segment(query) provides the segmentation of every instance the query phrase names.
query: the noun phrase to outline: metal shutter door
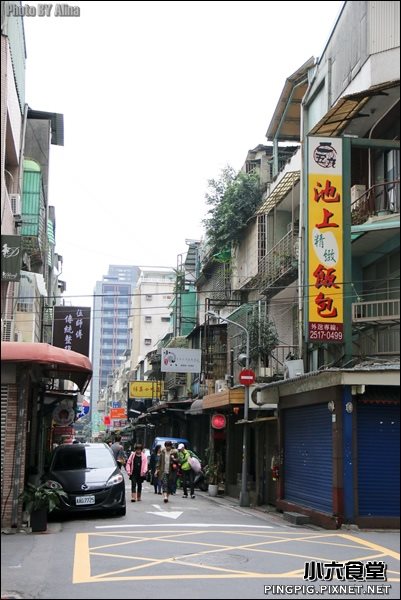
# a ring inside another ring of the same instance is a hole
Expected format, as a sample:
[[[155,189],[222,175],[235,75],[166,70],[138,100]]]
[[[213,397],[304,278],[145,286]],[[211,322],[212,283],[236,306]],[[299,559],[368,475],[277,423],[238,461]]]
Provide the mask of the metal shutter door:
[[[8,399],[8,385],[1,385],[1,480],[3,483],[4,471],[4,462],[5,450],[6,428],[7,421]]]
[[[400,422],[399,405],[358,404],[358,423],[357,427],[358,443],[358,480],[359,516],[399,516],[400,481],[399,477],[400,469],[400,457],[399,453],[400,439]]]
[[[332,428],[331,415],[326,404],[322,405],[307,406],[284,410],[284,423],[284,499],[293,502],[328,513],[332,513]]]

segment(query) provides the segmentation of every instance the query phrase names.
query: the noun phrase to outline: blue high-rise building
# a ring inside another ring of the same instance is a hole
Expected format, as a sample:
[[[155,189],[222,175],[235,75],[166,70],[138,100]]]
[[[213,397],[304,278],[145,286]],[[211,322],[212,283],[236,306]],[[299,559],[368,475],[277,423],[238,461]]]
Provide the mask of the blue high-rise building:
[[[140,271],[137,266],[119,265],[110,265],[108,274],[102,277],[102,281],[97,281],[95,287],[92,318],[92,353],[91,357],[93,369],[93,377],[91,383],[91,415],[92,433],[95,434],[98,430],[100,421],[97,408],[98,399],[102,389],[106,386],[108,377],[120,364],[124,353],[131,345],[129,329],[129,320],[132,297]]]

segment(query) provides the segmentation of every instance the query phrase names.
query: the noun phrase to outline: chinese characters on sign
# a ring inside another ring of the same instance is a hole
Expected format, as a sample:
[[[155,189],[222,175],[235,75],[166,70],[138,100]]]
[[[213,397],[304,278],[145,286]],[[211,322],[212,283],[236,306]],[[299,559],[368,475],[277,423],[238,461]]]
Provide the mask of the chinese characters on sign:
[[[53,345],[68,350],[72,350],[89,357],[90,321],[90,308],[86,307],[77,307],[55,306],[54,312]]]
[[[162,348],[161,369],[162,372],[194,373],[200,373],[201,369],[201,350],[197,349],[167,348]]]
[[[315,581],[318,580],[331,581],[335,578],[341,581],[349,580],[366,581],[372,580],[383,581],[387,580],[386,574],[387,566],[383,561],[368,561],[364,563],[358,560],[345,562],[347,563],[333,561],[321,562],[313,560],[305,563],[303,580]]]
[[[308,327],[308,340],[314,342],[324,342],[341,343],[343,339],[343,209],[342,186],[342,140],[337,138],[316,138],[312,137],[308,139],[309,147],[308,203],[308,306],[309,310]]]
[[[129,399],[138,398],[161,398],[164,390],[164,381],[149,381],[151,380],[143,381],[138,380],[136,381],[129,382],[128,397]]]

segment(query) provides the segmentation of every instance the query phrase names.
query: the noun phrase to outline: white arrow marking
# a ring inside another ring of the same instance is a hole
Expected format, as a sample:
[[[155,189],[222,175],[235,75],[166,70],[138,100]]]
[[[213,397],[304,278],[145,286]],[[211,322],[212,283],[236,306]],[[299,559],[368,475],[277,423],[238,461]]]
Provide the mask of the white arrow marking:
[[[161,512],[151,511],[147,511],[148,514],[154,514],[158,516],[161,516],[173,519],[176,519],[184,513],[182,512],[177,511],[167,512]]]

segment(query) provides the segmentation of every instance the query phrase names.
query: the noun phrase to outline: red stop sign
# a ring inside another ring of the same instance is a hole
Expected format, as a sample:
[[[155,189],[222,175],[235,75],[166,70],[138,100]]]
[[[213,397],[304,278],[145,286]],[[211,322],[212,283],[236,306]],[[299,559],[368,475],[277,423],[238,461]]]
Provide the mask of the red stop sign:
[[[244,369],[240,372],[239,377],[239,382],[245,386],[249,386],[255,382],[256,376],[253,370],[249,369]]]

